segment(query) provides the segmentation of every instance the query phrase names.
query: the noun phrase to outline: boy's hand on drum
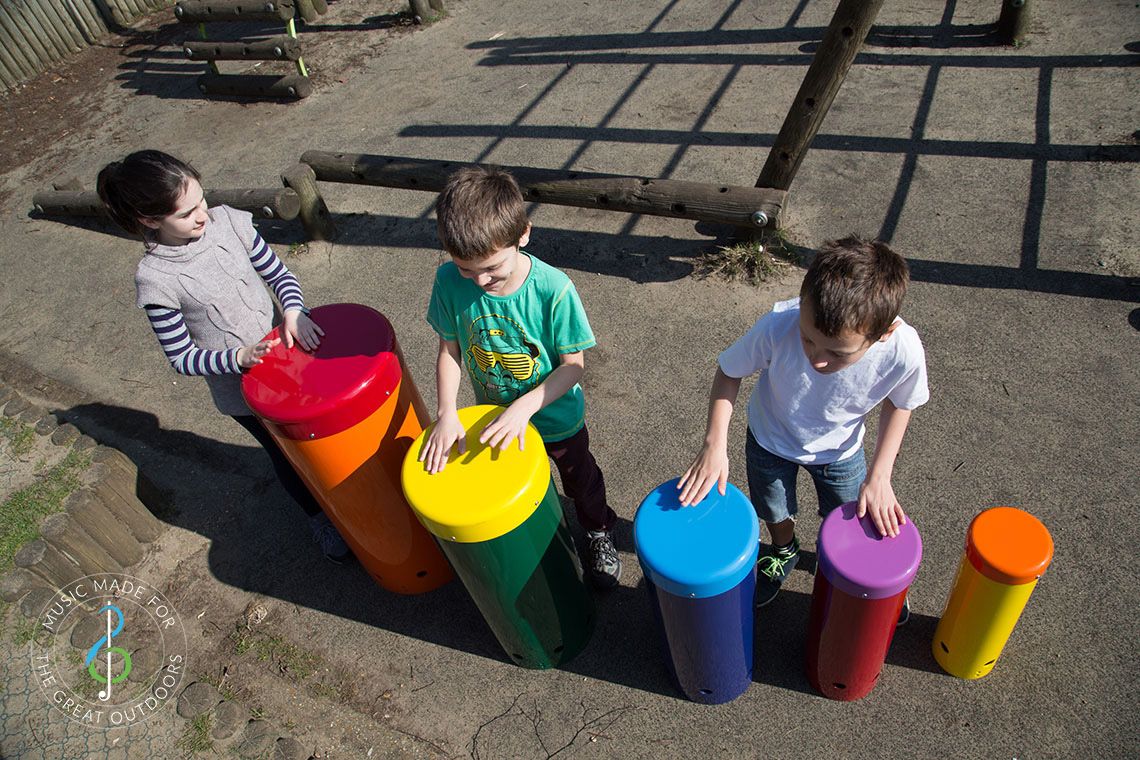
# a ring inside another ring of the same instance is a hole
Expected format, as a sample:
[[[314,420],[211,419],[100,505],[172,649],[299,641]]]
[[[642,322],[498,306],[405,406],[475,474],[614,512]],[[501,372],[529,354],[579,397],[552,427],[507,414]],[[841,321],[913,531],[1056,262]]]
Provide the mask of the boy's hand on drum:
[[[263,357],[267,354],[277,345],[282,341],[278,338],[268,340],[264,340],[250,346],[246,346],[239,349],[237,353],[237,364],[243,369],[248,369],[261,363]]]
[[[423,463],[426,471],[431,474],[439,473],[445,467],[452,446],[456,445],[458,454],[466,453],[466,431],[462,425],[456,413],[452,412],[441,416],[430,433],[419,455],[418,460]]]
[[[500,451],[505,451],[513,441],[517,439],[520,451],[524,450],[524,445],[526,430],[530,419],[537,410],[532,410],[530,403],[523,396],[514,402],[503,412],[484,428],[479,437],[480,443],[485,444]]]
[[[719,493],[725,496],[728,478],[729,464],[726,447],[716,446],[706,443],[690,467],[679,480],[677,487],[680,491],[679,501],[682,506],[689,506],[699,503],[710,491],[715,484]]]
[[[314,351],[320,344],[320,339],[325,333],[309,316],[299,309],[292,309],[285,312],[282,333],[286,348],[292,348],[295,339],[305,351]]]
[[[894,492],[889,478],[885,477],[870,475],[861,486],[857,514],[861,518],[868,514],[880,535],[894,537],[898,535],[900,526],[906,525],[906,516]]]

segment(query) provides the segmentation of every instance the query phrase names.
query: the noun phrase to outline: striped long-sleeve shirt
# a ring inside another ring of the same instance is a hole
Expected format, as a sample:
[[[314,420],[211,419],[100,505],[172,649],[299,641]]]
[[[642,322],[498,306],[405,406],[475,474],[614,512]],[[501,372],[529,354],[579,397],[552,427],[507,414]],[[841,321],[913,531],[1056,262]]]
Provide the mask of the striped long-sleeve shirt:
[[[151,326],[171,366],[178,372],[185,375],[216,375],[240,373],[237,356],[239,349],[209,350],[198,348],[193,342],[180,310],[163,306],[149,305],[144,307]],[[304,308],[303,296],[299,282],[256,231],[249,258],[255,270],[276,295],[284,311]]]

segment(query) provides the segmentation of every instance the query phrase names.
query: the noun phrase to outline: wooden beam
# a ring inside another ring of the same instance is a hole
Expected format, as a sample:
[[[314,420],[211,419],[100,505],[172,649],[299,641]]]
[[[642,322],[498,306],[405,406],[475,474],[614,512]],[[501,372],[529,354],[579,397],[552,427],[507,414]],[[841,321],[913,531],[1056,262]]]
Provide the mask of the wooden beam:
[[[795,175],[885,0],[841,0],[834,14],[770,152],[755,186],[788,191]]]
[[[295,16],[294,0],[263,0],[257,3],[250,0],[178,0],[173,12],[178,20],[185,23],[200,23],[246,21],[288,21]]]
[[[519,183],[527,201],[705,221],[750,228],[763,227],[778,217],[786,194],[777,190],[594,173],[513,166],[503,166]],[[305,151],[300,160],[314,169],[316,180],[440,192],[451,173],[470,164],[378,155],[314,151]]]
[[[312,83],[308,77],[295,74],[281,76],[275,75],[246,75],[234,74],[224,75],[208,73],[198,77],[198,89],[205,94],[212,94],[281,99],[303,99],[312,93]]]
[[[183,52],[189,60],[199,61],[220,60],[289,60],[294,61],[301,56],[301,42],[297,39],[283,34],[266,39],[246,42],[221,42],[206,40],[186,40],[182,46]]]
[[[299,214],[300,200],[296,193],[287,188],[227,189],[206,191],[205,196],[209,206],[226,205],[252,213],[256,218],[292,220]],[[48,217],[67,216],[98,217],[107,215],[103,206],[95,191],[42,191],[33,195],[33,207],[36,212]]]
[[[319,241],[334,241],[337,236],[337,231],[327,207],[316,183],[316,177],[312,168],[304,163],[299,163],[286,169],[282,174],[283,184],[294,191],[300,199],[300,215],[302,223],[310,240]]]

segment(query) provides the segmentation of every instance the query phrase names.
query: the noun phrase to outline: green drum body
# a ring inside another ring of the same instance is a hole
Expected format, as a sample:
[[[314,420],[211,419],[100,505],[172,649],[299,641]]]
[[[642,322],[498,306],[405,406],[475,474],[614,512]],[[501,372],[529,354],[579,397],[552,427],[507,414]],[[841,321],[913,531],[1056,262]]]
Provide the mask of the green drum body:
[[[514,443],[507,451],[497,451],[478,442],[479,433],[503,410],[498,406],[480,406],[459,410],[460,419],[467,431],[466,452],[461,455],[453,450],[443,471],[431,475],[417,459],[431,427],[411,447],[403,465],[402,482],[407,501],[426,528],[436,536],[445,555],[507,655],[519,666],[542,669],[558,666],[578,654],[588,643],[594,623],[594,608],[550,472],[550,466],[540,436],[533,427],[528,427],[522,451]]]

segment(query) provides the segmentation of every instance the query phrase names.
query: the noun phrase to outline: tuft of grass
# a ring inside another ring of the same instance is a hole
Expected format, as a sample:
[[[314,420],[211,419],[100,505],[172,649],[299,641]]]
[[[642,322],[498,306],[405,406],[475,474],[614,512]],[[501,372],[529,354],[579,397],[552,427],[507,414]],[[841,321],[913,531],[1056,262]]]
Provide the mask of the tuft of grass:
[[[699,279],[716,276],[728,281],[743,281],[754,286],[774,279],[783,274],[790,263],[786,260],[774,257],[760,241],[745,241],[729,246],[719,246],[716,251],[704,254],[696,262],[694,272]]]
[[[260,661],[273,663],[278,671],[296,681],[303,681],[312,675],[320,664],[320,658],[304,650],[280,636],[260,631],[254,631],[247,624],[238,622],[230,636],[235,652],[240,655],[252,652]]]
[[[192,753],[199,753],[213,750],[213,741],[210,734],[213,722],[212,713],[206,712],[194,717],[187,726],[183,734],[176,743],[177,747]]]
[[[72,451],[60,462],[43,473],[36,482],[10,495],[0,506],[0,573],[10,569],[14,555],[24,544],[38,537],[38,524],[43,517],[59,511],[65,498],[81,486],[79,475],[91,464],[88,454]]]
[[[9,453],[12,457],[17,459],[27,454],[34,447],[35,435],[33,427],[14,419],[6,417],[0,417],[0,435],[7,444]]]

